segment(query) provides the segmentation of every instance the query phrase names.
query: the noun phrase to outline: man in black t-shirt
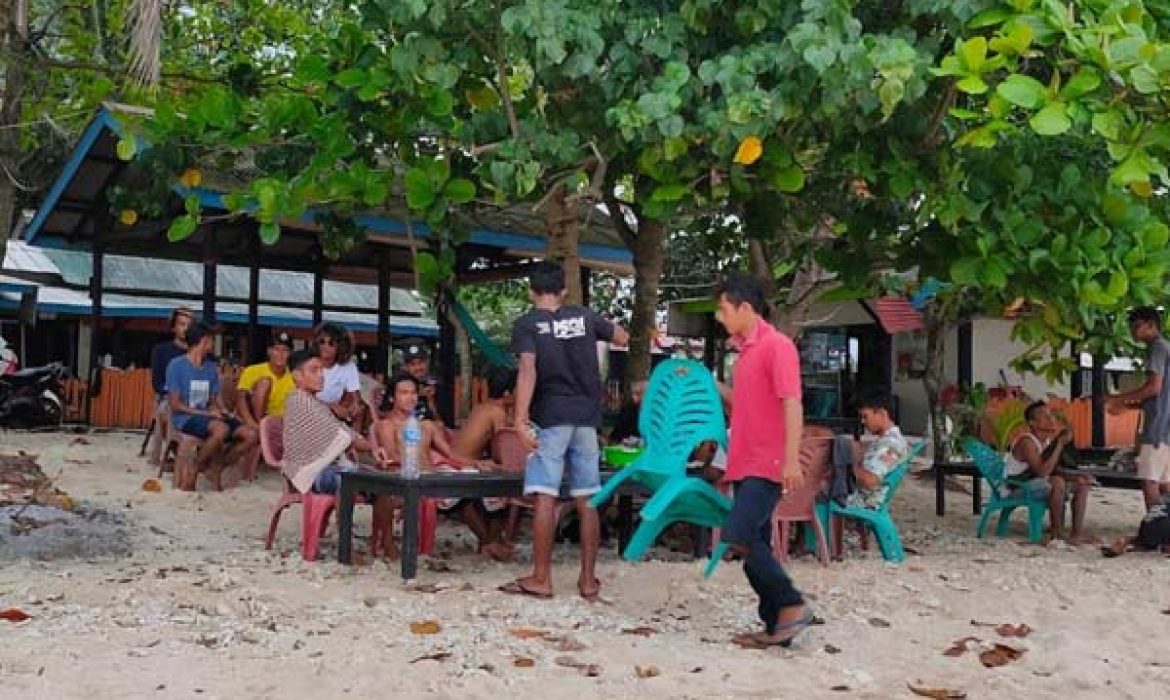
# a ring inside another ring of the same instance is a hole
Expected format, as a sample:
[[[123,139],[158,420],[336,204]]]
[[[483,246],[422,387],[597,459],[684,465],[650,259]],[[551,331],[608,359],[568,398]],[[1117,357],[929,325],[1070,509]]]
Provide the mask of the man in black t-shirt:
[[[534,450],[526,465],[524,494],[535,496],[533,535],[533,574],[500,587],[504,592],[545,598],[553,596],[550,575],[556,502],[568,459],[568,485],[580,519],[581,569],[577,590],[585,600],[597,600],[601,587],[593,571],[599,546],[599,524],[597,511],[589,506],[589,498],[600,490],[597,426],[601,420],[603,391],[599,367],[597,341],[608,341],[622,347],[629,342],[625,330],[585,307],[562,305],[565,289],[563,268],[548,262],[539,265],[530,277],[530,294],[534,308],[513,324],[513,349],[520,360],[515,402],[515,424],[528,449]]]

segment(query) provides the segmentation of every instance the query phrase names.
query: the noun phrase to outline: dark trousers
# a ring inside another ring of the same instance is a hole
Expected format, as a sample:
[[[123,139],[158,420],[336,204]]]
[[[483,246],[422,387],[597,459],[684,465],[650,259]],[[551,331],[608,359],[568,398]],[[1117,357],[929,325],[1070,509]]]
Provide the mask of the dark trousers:
[[[722,530],[721,539],[729,544],[745,547],[744,568],[748,581],[760,599],[758,612],[767,632],[771,634],[775,632],[780,611],[784,608],[803,605],[803,598],[773,555],[771,544],[773,512],[781,497],[781,485],[764,479],[750,477],[736,483],[732,509]]]

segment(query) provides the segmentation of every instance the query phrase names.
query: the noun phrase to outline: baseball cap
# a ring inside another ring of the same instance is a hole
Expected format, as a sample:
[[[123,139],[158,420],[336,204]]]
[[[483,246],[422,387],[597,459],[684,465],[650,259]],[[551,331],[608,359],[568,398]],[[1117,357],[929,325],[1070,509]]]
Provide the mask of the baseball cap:
[[[282,345],[291,351],[293,348],[293,340],[290,334],[284,331],[278,331],[271,334],[268,345],[269,348],[278,345]]]
[[[425,346],[417,344],[411,344],[404,349],[404,362],[410,362],[417,359],[429,360],[429,351]]]

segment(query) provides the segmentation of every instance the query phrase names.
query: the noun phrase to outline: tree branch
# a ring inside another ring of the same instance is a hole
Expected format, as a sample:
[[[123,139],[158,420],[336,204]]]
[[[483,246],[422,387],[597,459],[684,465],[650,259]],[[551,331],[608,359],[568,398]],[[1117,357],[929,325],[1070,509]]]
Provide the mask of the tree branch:
[[[497,15],[496,19],[497,31],[497,54],[496,58],[497,70],[497,80],[502,102],[504,106],[512,137],[518,140],[520,136],[520,128],[507,84],[507,69],[505,56],[504,35],[502,26],[503,0],[497,0],[496,5]]]
[[[603,200],[608,211],[611,220],[626,246],[632,251],[635,247],[637,239],[637,234],[630,226],[625,217],[625,205],[619,201],[613,193],[603,193]]]
[[[109,66],[103,66],[75,61],[69,61],[38,56],[32,59],[12,56],[6,52],[7,57],[18,60],[33,68],[53,68],[92,72],[114,77],[123,77],[123,72]],[[161,77],[207,84],[227,84],[227,80],[178,72],[163,72]]]

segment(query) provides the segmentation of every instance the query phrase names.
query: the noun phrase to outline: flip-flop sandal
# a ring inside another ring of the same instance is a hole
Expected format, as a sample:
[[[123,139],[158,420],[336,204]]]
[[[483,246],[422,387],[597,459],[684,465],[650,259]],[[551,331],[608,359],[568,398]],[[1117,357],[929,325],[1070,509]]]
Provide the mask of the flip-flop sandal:
[[[805,612],[799,619],[786,623],[779,623],[776,627],[776,632],[787,631],[793,632],[788,638],[775,643],[783,648],[789,648],[794,640],[799,634],[810,626],[819,623],[824,624],[823,619],[819,619],[810,609],[806,607]]]
[[[1115,558],[1121,556],[1121,552],[1118,552],[1112,548],[1108,546],[1101,546],[1100,551],[1103,557],[1108,558]]]
[[[601,583],[599,579],[595,578],[594,581],[596,588],[591,594],[587,594],[582,586],[578,583],[578,589],[580,597],[586,601],[592,603],[600,601]]]
[[[526,587],[517,579],[498,587],[498,591],[511,595],[526,596],[541,599],[549,599],[553,598],[552,592],[547,593],[530,589]]]

